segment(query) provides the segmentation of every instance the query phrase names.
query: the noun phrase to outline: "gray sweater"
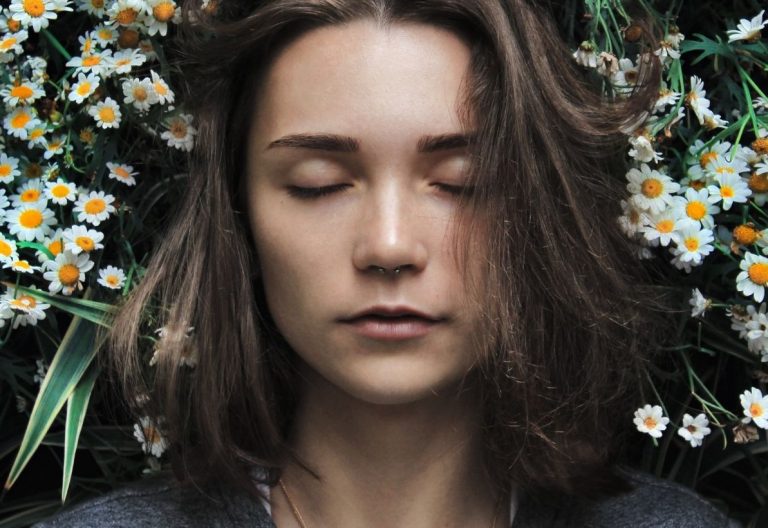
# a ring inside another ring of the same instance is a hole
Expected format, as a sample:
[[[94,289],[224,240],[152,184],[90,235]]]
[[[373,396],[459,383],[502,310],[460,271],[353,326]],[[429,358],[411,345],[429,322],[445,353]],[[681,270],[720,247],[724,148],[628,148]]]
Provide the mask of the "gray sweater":
[[[113,527],[139,528],[152,527],[176,528],[227,527],[276,528],[262,504],[241,494],[226,494],[204,495],[192,489],[182,489],[169,480],[150,480],[135,483],[101,497],[89,500],[36,525],[35,528],[88,527],[108,528]],[[627,494],[597,502],[564,498],[558,505],[536,503],[524,494],[519,494],[518,509],[511,528],[646,528],[657,527],[680,528],[738,528],[739,524],[729,519],[708,502],[688,488],[641,473],[631,472],[629,478],[635,489]]]

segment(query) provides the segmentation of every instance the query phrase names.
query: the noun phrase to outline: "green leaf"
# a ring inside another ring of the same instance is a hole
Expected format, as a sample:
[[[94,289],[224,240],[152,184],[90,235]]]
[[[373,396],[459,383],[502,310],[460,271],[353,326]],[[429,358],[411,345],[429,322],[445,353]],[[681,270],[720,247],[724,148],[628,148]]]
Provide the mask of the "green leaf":
[[[681,43],[680,49],[682,53],[686,53],[698,51],[699,55],[690,64],[694,65],[708,57],[714,55],[718,55],[730,58],[735,58],[733,51],[728,45],[721,42],[713,40],[701,34],[697,34],[693,35],[699,40],[686,40]]]
[[[83,318],[75,316],[72,320],[66,333],[48,370],[35,403],[20,447],[4,486],[6,490],[11,487],[33,455],[61,409],[76,387],[98,350],[96,339],[97,326]]]
[[[63,467],[63,478],[61,495],[62,503],[65,501],[70,483],[79,438],[93,388],[99,372],[97,365],[92,365],[80,381],[70,396],[67,403],[67,414],[65,430],[64,458]]]
[[[41,290],[31,288],[5,281],[1,281],[10,291],[15,289],[45,302],[52,306],[76,316],[89,321],[109,328],[111,316],[117,313],[118,307],[110,304],[90,300],[86,298],[75,298],[47,293]]]

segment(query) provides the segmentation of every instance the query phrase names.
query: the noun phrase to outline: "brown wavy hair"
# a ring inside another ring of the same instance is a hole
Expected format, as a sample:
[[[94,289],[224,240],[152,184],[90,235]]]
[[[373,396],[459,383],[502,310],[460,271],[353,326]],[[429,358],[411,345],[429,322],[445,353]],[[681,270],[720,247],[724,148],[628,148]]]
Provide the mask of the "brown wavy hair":
[[[187,84],[185,100],[199,130],[180,207],[154,250],[145,276],[124,302],[109,334],[107,359],[134,413],[163,418],[173,469],[181,481],[226,483],[257,494],[250,468],[255,464],[269,469],[263,481],[275,484],[283,460],[292,454],[286,440],[300,388],[296,378],[297,357],[277,330],[266,307],[242,189],[245,142],[261,79],[279,50],[306,30],[366,18],[381,24],[422,23],[448,29],[464,40],[471,50],[471,65],[462,108],[465,123],[471,108],[479,118],[470,148],[473,194],[460,205],[472,212],[457,243],[466,263],[468,233],[482,223],[488,250],[483,281],[472,281],[484,313],[477,375],[480,381],[487,469],[501,491],[515,484],[525,489],[571,494],[597,494],[618,489],[612,466],[619,452],[618,433],[627,427],[645,365],[664,329],[662,298],[616,223],[624,187],[626,136],[619,130],[643,115],[656,98],[660,68],[657,60],[642,65],[645,82],[627,99],[608,102],[574,61],[547,9],[533,0],[223,0],[204,8],[186,3],[178,37],[181,71]],[[151,352],[140,338],[161,324],[178,332],[195,327],[189,340],[166,339],[153,370],[146,367]],[[196,369],[178,367],[188,353],[198,356]],[[658,41],[646,30],[647,40]]]

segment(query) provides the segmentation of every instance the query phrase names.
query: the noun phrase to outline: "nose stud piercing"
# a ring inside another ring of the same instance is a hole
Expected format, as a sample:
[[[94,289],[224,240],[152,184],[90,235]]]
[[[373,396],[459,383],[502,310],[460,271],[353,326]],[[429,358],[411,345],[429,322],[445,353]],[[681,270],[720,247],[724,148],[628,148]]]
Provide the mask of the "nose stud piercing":
[[[377,266],[376,265],[376,269],[379,274],[383,274],[387,271],[386,268]],[[402,269],[398,266],[393,269],[393,271],[395,274],[399,274],[401,270]]]

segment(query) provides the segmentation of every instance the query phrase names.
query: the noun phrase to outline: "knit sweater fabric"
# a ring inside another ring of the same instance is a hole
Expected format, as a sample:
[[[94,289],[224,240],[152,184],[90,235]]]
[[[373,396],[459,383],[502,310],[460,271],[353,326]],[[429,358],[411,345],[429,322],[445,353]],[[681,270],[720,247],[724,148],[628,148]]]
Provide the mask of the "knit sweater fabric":
[[[203,493],[191,488],[182,488],[169,479],[147,479],[71,507],[38,524],[32,528],[94,527],[105,528],[129,527],[134,528],[162,527],[169,528],[234,527],[277,528],[263,503],[240,493]],[[542,504],[523,493],[517,493],[517,509],[510,528],[740,528],[740,524],[727,518],[722,512],[691,490],[678,484],[633,471],[626,474],[634,489],[622,495],[596,501],[582,499],[564,498],[556,504]]]

